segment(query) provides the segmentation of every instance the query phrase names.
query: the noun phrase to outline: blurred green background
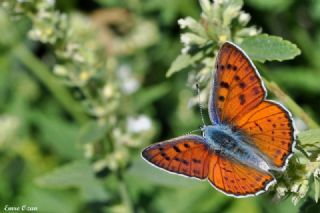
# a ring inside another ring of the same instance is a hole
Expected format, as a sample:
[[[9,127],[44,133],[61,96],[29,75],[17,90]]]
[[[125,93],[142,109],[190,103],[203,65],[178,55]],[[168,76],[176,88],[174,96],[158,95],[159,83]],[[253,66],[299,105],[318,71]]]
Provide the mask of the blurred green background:
[[[201,122],[197,107],[191,108],[189,101],[196,93],[188,83],[188,72],[180,72],[166,79],[166,72],[181,50],[180,32],[177,20],[189,16],[198,19],[202,10],[196,0],[85,0],[57,0],[52,8],[53,1],[19,1],[28,3],[14,12],[0,9],[0,179],[0,211],[4,211],[6,206],[12,207],[25,205],[31,208],[36,207],[39,212],[178,212],[244,212],[248,213],[307,212],[320,212],[320,207],[308,195],[294,206],[290,198],[275,202],[271,193],[252,198],[240,199],[228,197],[212,188],[208,183],[172,175],[151,167],[141,159],[140,153],[143,148],[152,143],[184,134],[199,127]],[[297,0],[245,0],[243,10],[251,15],[250,24],[258,26],[265,33],[280,36],[296,44],[303,52],[293,60],[281,62],[271,62],[264,64],[268,77],[274,81],[316,121],[320,121],[320,0],[301,1]],[[295,124],[302,130],[307,127],[298,117]],[[45,12],[35,15],[40,7]],[[53,30],[46,26],[56,26]]]

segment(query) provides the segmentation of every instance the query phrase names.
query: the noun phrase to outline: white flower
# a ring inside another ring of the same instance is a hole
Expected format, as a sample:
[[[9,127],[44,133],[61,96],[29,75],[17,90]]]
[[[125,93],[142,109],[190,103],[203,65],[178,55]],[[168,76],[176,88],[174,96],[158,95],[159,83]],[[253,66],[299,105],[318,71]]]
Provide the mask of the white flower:
[[[58,65],[58,64],[54,66],[53,71],[56,75],[61,76],[65,76],[67,75],[67,71],[65,67],[61,65]]]
[[[298,193],[300,186],[301,188],[301,183],[299,182],[300,183],[295,183],[291,188],[291,192]]]
[[[249,22],[250,18],[250,15],[246,13],[242,12],[241,12],[239,16],[239,22],[244,25],[245,25]]]
[[[281,183],[280,182],[276,188],[277,196],[279,198],[284,197],[288,190],[284,184]]]
[[[126,94],[131,94],[138,90],[140,86],[140,84],[138,80],[132,75],[132,71],[130,66],[126,65],[121,65],[119,68],[117,73],[119,78],[121,81],[121,87],[122,91]]]
[[[145,115],[140,115],[140,116],[133,118],[135,117],[129,117],[127,121],[127,127],[128,131],[134,133],[138,133],[143,131],[147,131],[152,128],[152,123],[150,119],[150,118]]]
[[[189,23],[187,18],[184,19],[182,18],[178,20],[178,24],[179,24],[181,29],[183,29],[189,26]]]
[[[94,148],[92,144],[85,144],[84,147],[84,156],[89,159],[93,157],[94,153]]]
[[[293,192],[296,194],[292,197],[292,201],[295,206],[299,201],[301,199],[305,196],[308,191],[309,187],[308,186],[308,180],[301,180],[303,181],[299,181],[299,182],[294,184],[291,189],[291,192]]]
[[[182,34],[180,38],[181,42],[186,45],[189,45],[191,41],[191,40],[188,34]]]
[[[199,2],[202,9],[204,13],[209,14],[212,6],[211,2],[208,0],[200,0]],[[222,0],[216,0],[215,3],[220,3],[218,2]]]
[[[181,51],[182,54],[188,54],[189,50],[190,52],[190,47],[188,46],[186,46],[182,48]]]
[[[49,6],[54,6],[55,4],[55,0],[46,0],[46,2],[47,2]]]

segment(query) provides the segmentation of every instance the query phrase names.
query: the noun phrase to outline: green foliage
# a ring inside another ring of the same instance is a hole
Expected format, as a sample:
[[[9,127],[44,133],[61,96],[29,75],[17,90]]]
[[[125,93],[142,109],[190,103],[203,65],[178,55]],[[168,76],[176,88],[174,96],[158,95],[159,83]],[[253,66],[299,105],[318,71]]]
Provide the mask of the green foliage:
[[[292,0],[271,0],[267,1],[261,0],[245,0],[245,2],[252,6],[260,10],[263,10],[273,12],[279,12],[283,11],[287,9],[292,5],[294,1]]]
[[[320,129],[311,129],[300,133],[299,136],[299,140],[301,144],[301,145],[312,144],[320,143]]]
[[[320,90],[320,86],[318,82],[317,78],[315,78],[315,75],[317,71],[311,68],[301,67],[296,66],[292,67],[288,67],[284,67],[276,68],[272,70],[272,75],[279,85],[281,85],[288,90],[297,89],[299,90],[299,93],[303,93],[316,94]]]
[[[289,42],[284,40],[280,37],[272,36],[266,34],[263,34],[252,37],[245,38],[241,44],[241,46],[243,49],[249,56],[252,60],[260,61],[261,62],[277,60],[280,61],[292,59],[301,53],[297,46]]]
[[[176,72],[180,71],[187,68],[188,67],[192,65],[203,58],[205,55],[201,52],[191,56],[191,55],[182,54],[177,57],[173,62],[170,68],[167,72],[166,76],[169,77]]]
[[[92,168],[88,162],[84,161],[77,161],[67,165],[57,168],[49,173],[36,179],[37,184],[45,187],[54,188],[61,188],[59,189],[68,188],[75,188],[81,190],[81,194],[84,200],[89,201],[103,201],[108,199],[108,195],[106,193],[103,189],[102,183],[98,181],[95,177],[94,172]]]
[[[176,0],[110,0],[84,1],[2,0],[0,4],[0,125],[0,206],[37,206],[40,212],[263,212],[317,212],[319,208],[320,184],[320,132],[317,122],[320,118],[319,109],[320,88],[319,83],[320,58],[319,1],[302,2],[297,0],[266,1],[258,0],[202,0],[198,1]],[[141,159],[141,150],[149,144],[183,134],[198,127],[201,123],[198,111],[189,109],[198,102],[198,96],[189,88],[195,88],[196,82],[201,84],[200,100],[206,104],[210,91],[215,57],[220,45],[227,40],[241,46],[256,63],[271,94],[292,112],[298,132],[297,147],[286,171],[276,175],[278,182],[267,194],[248,199],[235,199],[215,190],[207,183],[170,174],[154,168]],[[178,43],[179,35],[182,45]]]

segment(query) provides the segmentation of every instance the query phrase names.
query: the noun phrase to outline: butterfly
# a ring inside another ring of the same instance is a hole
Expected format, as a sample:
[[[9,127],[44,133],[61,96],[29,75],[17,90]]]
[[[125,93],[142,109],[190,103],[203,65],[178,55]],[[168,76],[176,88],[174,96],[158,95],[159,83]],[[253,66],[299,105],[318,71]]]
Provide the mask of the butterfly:
[[[195,135],[186,135],[151,145],[143,150],[142,157],[149,163],[172,173],[203,180],[207,179],[216,189],[230,196],[239,197],[245,197],[257,195],[266,191],[277,181],[271,171],[284,171],[291,156],[295,145],[295,131],[293,122],[290,112],[279,103],[266,99],[267,92],[259,74],[252,61],[240,47],[230,42],[225,42],[221,47],[217,55],[213,83],[208,108],[211,125],[203,126],[202,131],[203,136]]]

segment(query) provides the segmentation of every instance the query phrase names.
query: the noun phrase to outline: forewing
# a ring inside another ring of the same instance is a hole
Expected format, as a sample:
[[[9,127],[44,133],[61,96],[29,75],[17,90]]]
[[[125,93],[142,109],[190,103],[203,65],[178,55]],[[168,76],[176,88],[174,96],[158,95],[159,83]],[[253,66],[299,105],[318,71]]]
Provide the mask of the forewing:
[[[212,88],[209,106],[209,112],[210,118],[213,123],[231,123],[235,118],[240,117],[256,107],[263,101],[266,93],[260,77],[254,65],[244,52],[238,47],[230,42],[226,42],[222,46],[219,51],[216,61],[214,83]]]
[[[189,136],[184,136],[152,145],[143,150],[142,155],[144,159],[156,166],[171,172],[184,175],[190,177],[194,177],[199,179],[203,179],[207,177],[209,165],[209,161],[211,154],[207,147],[203,138],[199,136],[193,135],[187,135]]]

